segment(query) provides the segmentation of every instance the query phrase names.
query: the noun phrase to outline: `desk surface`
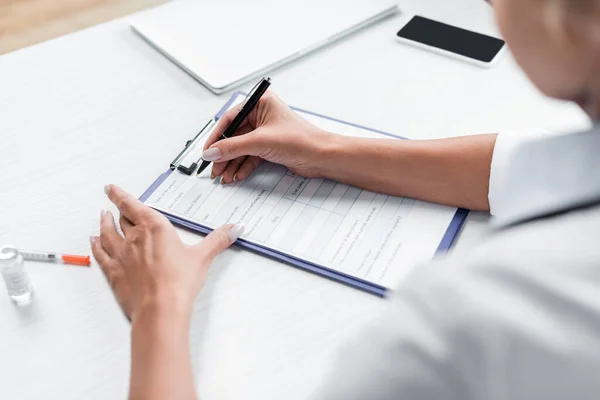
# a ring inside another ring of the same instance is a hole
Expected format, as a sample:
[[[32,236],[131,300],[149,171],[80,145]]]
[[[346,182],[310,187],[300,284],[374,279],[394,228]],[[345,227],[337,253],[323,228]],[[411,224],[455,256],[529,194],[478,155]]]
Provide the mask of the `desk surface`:
[[[187,139],[222,105],[229,95],[215,96],[134,36],[124,20],[119,20],[0,57],[0,243],[13,243],[21,247],[89,254],[88,236],[97,233],[100,210],[108,206],[102,190],[104,183],[116,183],[138,195],[162,172]],[[480,69],[395,43],[394,33],[408,17],[402,15],[273,73],[273,89],[291,104],[413,138],[429,138],[513,129],[556,129],[584,127],[584,115],[573,106],[545,100],[530,86],[508,56],[494,69]],[[341,344],[358,332],[363,324],[380,312],[383,300],[235,248],[223,254],[212,267],[207,285],[196,304],[191,335],[193,361],[200,395],[210,399],[254,398],[267,399],[305,399],[328,371]],[[31,263],[27,265],[37,296],[30,309],[18,309],[0,292],[0,397],[6,399],[53,398],[95,399],[124,398],[129,378],[129,325],[123,318],[98,267],[83,269]],[[446,8],[446,20],[465,18],[462,25],[488,32],[492,25],[487,4],[461,0],[463,11]],[[485,215],[472,214],[456,250],[465,249],[485,230]],[[201,239],[183,232],[184,239],[191,242]],[[435,9],[422,11],[435,16]]]

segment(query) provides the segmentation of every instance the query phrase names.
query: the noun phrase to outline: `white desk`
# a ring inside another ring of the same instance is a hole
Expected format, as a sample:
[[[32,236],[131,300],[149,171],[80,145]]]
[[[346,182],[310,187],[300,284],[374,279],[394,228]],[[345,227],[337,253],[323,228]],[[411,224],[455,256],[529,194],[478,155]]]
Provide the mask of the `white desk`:
[[[101,189],[105,183],[114,182],[139,195],[167,165],[188,138],[223,104],[230,94],[215,97],[136,37],[123,19],[0,57],[0,243],[13,243],[22,247],[89,254],[88,236],[96,234],[100,210],[108,205]],[[429,138],[519,128],[583,127],[584,115],[573,107],[544,100],[526,81],[507,56],[494,70],[479,69],[395,43],[393,34],[407,17],[401,16],[273,73],[273,89],[291,104],[413,138]],[[325,375],[340,344],[354,335],[382,306],[383,300],[252,254],[235,249],[227,251],[212,268],[210,278],[198,301],[193,321],[192,350],[199,392],[205,399],[305,399]],[[28,267],[37,296],[29,309],[16,309],[0,291],[0,399],[98,399],[123,398],[127,390],[129,370],[129,326],[122,316],[97,266],[89,269],[29,263]],[[465,17],[465,26],[491,30],[488,5],[464,0],[463,12],[447,9],[449,18]],[[468,224],[459,245],[463,249],[485,229],[484,216],[475,213]],[[186,232],[186,240],[199,240]]]

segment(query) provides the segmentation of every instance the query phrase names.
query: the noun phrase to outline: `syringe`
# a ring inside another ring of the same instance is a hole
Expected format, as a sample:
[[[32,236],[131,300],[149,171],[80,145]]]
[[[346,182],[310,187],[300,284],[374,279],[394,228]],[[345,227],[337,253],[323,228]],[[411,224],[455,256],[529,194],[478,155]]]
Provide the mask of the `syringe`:
[[[65,254],[46,252],[38,251],[22,250],[18,250],[25,260],[38,261],[42,262],[59,263],[74,265],[84,266],[88,267],[90,264],[90,256],[84,256]]]

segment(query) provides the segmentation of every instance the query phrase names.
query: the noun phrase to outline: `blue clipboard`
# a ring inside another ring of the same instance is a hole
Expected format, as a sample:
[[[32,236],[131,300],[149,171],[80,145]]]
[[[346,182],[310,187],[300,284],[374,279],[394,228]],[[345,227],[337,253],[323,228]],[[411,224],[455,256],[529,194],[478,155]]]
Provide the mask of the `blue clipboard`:
[[[381,297],[385,297],[388,288],[331,269],[267,247],[241,239],[238,239],[236,245],[262,255],[285,263],[298,268],[350,286]],[[450,249],[462,227],[468,214],[468,209],[458,209],[447,229],[436,251],[436,255],[443,253]],[[209,234],[213,229],[160,210],[173,224],[198,233]],[[355,124],[302,109],[290,107],[294,110],[354,127],[375,132],[379,134],[399,139],[407,139],[389,133]],[[159,176],[149,188],[139,198],[144,203],[162,183],[174,170],[169,169]],[[229,108],[238,96],[245,96],[247,94],[237,91],[233,95],[215,116],[215,120],[219,119]]]

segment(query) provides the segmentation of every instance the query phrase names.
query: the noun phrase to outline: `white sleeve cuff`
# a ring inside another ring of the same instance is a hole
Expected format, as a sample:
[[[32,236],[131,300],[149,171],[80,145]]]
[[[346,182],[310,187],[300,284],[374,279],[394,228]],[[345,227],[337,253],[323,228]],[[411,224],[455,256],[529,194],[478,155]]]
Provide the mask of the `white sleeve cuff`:
[[[518,147],[523,143],[548,136],[548,133],[543,131],[535,134],[515,131],[508,131],[498,134],[496,140],[491,163],[488,197],[491,214],[497,215],[497,210],[502,210],[504,202],[510,200],[510,195],[504,192],[506,181],[507,170]]]

